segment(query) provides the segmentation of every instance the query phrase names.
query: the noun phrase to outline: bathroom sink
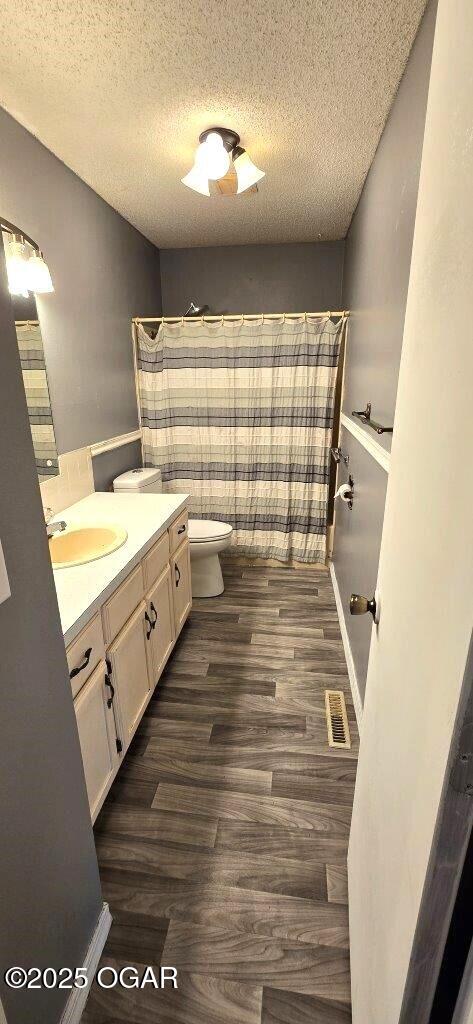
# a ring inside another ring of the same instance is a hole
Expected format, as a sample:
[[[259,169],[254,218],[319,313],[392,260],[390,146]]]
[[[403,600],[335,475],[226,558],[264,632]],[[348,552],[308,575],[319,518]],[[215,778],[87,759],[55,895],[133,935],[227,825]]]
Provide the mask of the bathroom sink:
[[[54,534],[49,540],[49,548],[53,569],[65,568],[83,564],[102,557],[114,551],[122,545],[127,539],[127,531],[119,526],[106,525],[102,526],[78,527],[68,527],[64,532]]]

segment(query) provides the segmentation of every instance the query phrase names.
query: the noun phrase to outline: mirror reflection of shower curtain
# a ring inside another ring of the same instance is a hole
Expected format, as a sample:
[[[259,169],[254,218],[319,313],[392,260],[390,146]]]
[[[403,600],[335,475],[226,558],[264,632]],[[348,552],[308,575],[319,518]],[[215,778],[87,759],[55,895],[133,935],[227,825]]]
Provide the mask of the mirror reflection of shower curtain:
[[[336,376],[344,319],[334,323],[328,318],[284,317],[280,319],[163,323],[153,341],[142,325],[138,325],[137,364],[145,465],[160,467],[166,491],[191,493],[190,515],[232,523],[233,544],[239,554],[289,561],[313,562],[325,560],[329,468]]]

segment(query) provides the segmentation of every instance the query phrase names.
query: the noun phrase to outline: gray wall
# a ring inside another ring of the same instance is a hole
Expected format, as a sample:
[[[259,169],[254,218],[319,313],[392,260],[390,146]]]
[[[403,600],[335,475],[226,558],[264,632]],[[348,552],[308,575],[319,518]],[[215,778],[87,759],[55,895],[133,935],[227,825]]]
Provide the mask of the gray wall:
[[[1,356],[0,459],[2,478],[0,509],[0,534],[13,596],[0,605],[1,684],[0,689],[0,818],[2,825],[0,887],[1,898],[0,961],[3,969],[15,965],[81,966],[101,908],[101,891],[66,660],[36,472],[10,301],[6,287],[4,256],[0,250],[0,342]],[[13,991],[4,986],[0,992],[9,1024],[35,1021],[39,1024],[57,1024],[68,993],[55,991]]]
[[[363,409],[369,399],[372,403],[372,416],[383,423],[393,425],[410,266],[436,11],[436,2],[431,2],[426,11],[347,237],[343,281],[343,306],[351,310],[348,334],[343,410],[349,417],[353,409]],[[361,445],[344,431],[343,444],[354,454],[350,466],[355,479],[357,499],[352,513],[337,508],[334,560],[361,694],[364,695],[370,638],[369,622],[349,616],[349,595],[353,591],[372,596],[376,583],[386,489],[386,472],[360,450]],[[385,448],[390,449],[390,435],[377,435],[365,428]]]
[[[159,252],[70,170],[4,111],[0,109],[0,145],[1,151],[0,214],[32,236],[44,251],[53,277],[55,294],[38,298],[38,309],[44,342],[58,451],[64,452],[135,429],[138,425],[132,358],[130,320],[133,315],[159,314],[161,307]]]
[[[212,313],[239,313],[323,311],[340,308],[344,241],[277,245],[251,245],[161,250],[161,271],[163,311],[166,315],[180,315],[187,309],[192,299],[198,304],[208,304]]]
[[[94,457],[92,461],[95,491],[107,491],[112,489],[113,480],[119,475],[129,469],[142,465],[142,459],[141,441],[136,441]]]

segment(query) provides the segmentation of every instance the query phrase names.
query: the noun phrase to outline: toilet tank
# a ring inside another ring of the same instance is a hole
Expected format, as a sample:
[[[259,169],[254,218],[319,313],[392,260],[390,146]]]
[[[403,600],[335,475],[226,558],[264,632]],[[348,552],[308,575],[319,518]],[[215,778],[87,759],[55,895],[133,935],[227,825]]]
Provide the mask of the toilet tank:
[[[113,491],[120,493],[126,492],[141,493],[149,493],[153,494],[162,493],[162,482],[160,470],[155,468],[136,468],[123,473],[113,481]]]

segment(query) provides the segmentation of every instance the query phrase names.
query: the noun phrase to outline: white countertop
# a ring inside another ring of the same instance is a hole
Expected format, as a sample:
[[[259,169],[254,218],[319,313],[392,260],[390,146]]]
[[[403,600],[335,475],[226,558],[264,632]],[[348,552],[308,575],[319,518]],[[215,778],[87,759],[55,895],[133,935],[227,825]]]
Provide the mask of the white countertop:
[[[142,558],[185,506],[188,494],[120,494],[96,492],[57,514],[52,521],[65,520],[67,527],[78,526],[120,525],[129,533],[126,542],[110,554],[82,565],[54,570],[54,577],[58,600],[62,628],[66,646],[75,638],[83,627],[122,581]]]

